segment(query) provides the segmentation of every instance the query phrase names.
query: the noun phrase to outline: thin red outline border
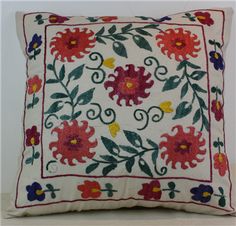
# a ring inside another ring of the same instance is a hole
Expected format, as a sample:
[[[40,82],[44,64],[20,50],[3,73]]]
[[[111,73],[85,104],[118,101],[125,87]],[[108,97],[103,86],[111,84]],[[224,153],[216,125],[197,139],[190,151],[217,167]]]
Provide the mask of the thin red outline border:
[[[212,182],[212,164],[211,135],[211,131],[209,130],[209,150],[210,170],[210,179],[206,180],[204,179],[202,180],[189,177],[156,177],[134,176],[127,175],[117,176],[96,176],[90,175],[68,174],[58,175],[48,176],[44,176],[43,173],[43,141],[43,131],[44,113],[43,115],[44,109],[45,92],[46,70],[46,57],[47,33],[47,29],[48,27],[61,26],[69,27],[74,26],[83,26],[104,24],[104,23],[104,22],[99,22],[95,23],[75,24],[50,24],[45,26],[45,31],[44,29],[45,37],[44,59],[44,79],[43,92],[42,111],[41,132],[41,178],[45,179],[48,178],[65,177],[72,176],[70,177],[95,178],[126,178],[147,179],[156,179],[160,180],[165,179],[182,179],[195,181],[202,182]],[[202,25],[191,24],[169,23],[163,22],[160,24],[173,25],[184,26],[197,27],[201,28],[203,38],[204,42],[204,50],[206,58],[207,81],[208,97],[208,106],[210,106],[210,98],[209,77],[208,56],[207,48],[206,47],[206,41],[204,29]],[[129,23],[131,22],[112,22],[108,23],[105,23],[106,24],[116,24]],[[139,24],[150,24],[150,22],[133,22],[131,23]],[[211,128],[210,123],[210,107],[208,108],[209,124],[209,128]],[[158,22],[151,22],[151,24],[155,24]]]
[[[24,104],[23,123],[23,135],[24,133],[23,148],[24,148],[21,155],[21,165],[19,174],[17,180],[16,192],[15,201],[15,208],[22,208],[38,206],[47,205],[52,205],[52,204],[68,202],[70,203],[73,202],[79,201],[81,200],[61,200],[61,201],[42,204],[31,205],[21,206],[17,206],[18,192],[19,182],[23,168],[23,164],[25,147],[25,130],[26,102],[27,91],[27,87],[26,85],[25,96]],[[224,211],[229,212],[235,211],[234,207],[232,207],[232,183],[230,175],[230,169],[229,164],[228,165],[228,177],[230,185],[229,198],[230,196],[230,206],[233,210],[228,210],[214,206],[206,204],[196,203],[198,202],[192,202],[168,201],[160,201],[159,199],[159,202],[172,203],[195,204],[196,205],[212,207],[212,208],[219,209]],[[192,10],[188,12],[205,11],[221,12],[223,15],[223,17],[222,38],[223,46],[224,44],[224,32],[225,18],[225,14],[223,10],[211,9],[200,9],[196,10]],[[27,42],[25,34],[25,16],[28,15],[42,13],[49,13],[53,14],[50,12],[34,12],[32,13],[24,14],[23,17],[23,24],[24,36],[26,44],[25,50],[26,49],[27,50]],[[223,119],[223,126],[224,140],[224,144],[226,147],[225,141],[225,119]],[[26,74],[28,78],[28,59],[27,57],[26,64]],[[223,93],[222,91],[223,102],[224,104],[224,77],[223,79]],[[178,13],[173,14],[169,15],[171,16],[183,13],[185,12],[180,12]],[[107,200],[100,200],[103,201],[110,201],[106,199]],[[114,201],[119,201],[123,199],[118,199],[120,200],[116,200]],[[148,201],[146,200],[140,199],[143,201]],[[26,55],[28,51],[25,51]],[[224,70],[223,72],[223,77],[224,75]],[[100,201],[98,200],[93,200],[95,201]],[[225,154],[226,152],[226,148],[225,149]],[[88,201],[93,201],[91,200],[87,200]],[[228,163],[230,163],[229,162],[227,158]],[[82,200],[82,201],[86,201],[86,200]],[[135,198],[130,198],[133,199]]]

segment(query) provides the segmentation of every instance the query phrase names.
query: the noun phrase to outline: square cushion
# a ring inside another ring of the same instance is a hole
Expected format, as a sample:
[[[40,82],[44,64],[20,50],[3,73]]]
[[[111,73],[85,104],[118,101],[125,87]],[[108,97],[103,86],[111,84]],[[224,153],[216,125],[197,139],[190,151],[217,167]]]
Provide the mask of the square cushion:
[[[18,35],[27,63],[26,72],[27,76],[23,125],[24,141],[20,167],[9,213],[13,216],[33,215],[96,209],[111,209],[136,206],[153,207],[161,206],[195,212],[221,215],[234,213],[235,207],[232,197],[232,184],[230,174],[230,161],[227,157],[225,146],[224,121],[224,90],[225,48],[228,42],[232,13],[231,9],[207,9],[191,11],[163,17],[159,19],[145,16],[129,17],[105,16],[101,17],[61,16],[51,13],[38,12],[28,13],[17,13],[16,19]]]

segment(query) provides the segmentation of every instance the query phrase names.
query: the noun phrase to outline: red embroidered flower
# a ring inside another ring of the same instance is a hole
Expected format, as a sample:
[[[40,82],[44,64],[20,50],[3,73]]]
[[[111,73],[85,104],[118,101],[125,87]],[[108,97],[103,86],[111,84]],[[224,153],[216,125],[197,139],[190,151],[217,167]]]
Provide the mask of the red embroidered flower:
[[[28,83],[27,81],[28,87],[28,94],[33,94],[38,92],[41,88],[42,81],[43,80],[39,79],[38,75],[36,75],[33,77],[28,79]]]
[[[223,119],[224,114],[223,113],[223,106],[220,101],[216,100],[213,100],[212,102],[211,111],[215,114],[215,118],[218,122],[219,121],[222,119]]]
[[[228,168],[227,162],[227,158],[225,154],[221,153],[218,153],[214,155],[214,168],[217,169],[218,169],[218,171],[220,175],[220,176],[224,176],[225,175]]]
[[[94,32],[90,30],[87,28],[75,28],[71,30],[68,28],[63,32],[58,32],[56,36],[52,39],[50,44],[51,50],[51,54],[55,54],[55,58],[63,62],[66,60],[69,62],[74,62],[73,58],[71,57],[77,58],[79,59],[84,57],[84,55],[90,53],[89,49],[93,48],[95,46],[95,42],[96,40],[94,36]]]
[[[83,193],[81,195],[83,199],[91,198],[96,198],[100,197],[102,193],[101,192],[101,188],[98,182],[94,181],[90,181],[86,180],[85,182],[84,180],[84,184],[80,185],[77,186],[78,190],[79,190]]]
[[[57,133],[58,140],[50,143],[49,148],[52,150],[54,147],[53,153],[53,157],[57,159],[57,155],[60,154],[61,156],[60,161],[62,164],[66,164],[65,160],[67,160],[69,165],[76,165],[73,161],[75,158],[78,162],[82,163],[86,163],[85,159],[86,157],[90,159],[95,155],[95,153],[91,153],[89,149],[96,147],[97,145],[97,140],[96,140],[92,142],[90,141],[90,137],[94,135],[94,128],[88,126],[88,122],[86,121],[81,121],[82,125],[80,126],[79,126],[77,121],[73,120],[71,125],[70,126],[66,120],[62,124],[62,128],[58,127],[54,128],[51,133]],[[88,130],[89,127],[89,132]]]
[[[102,21],[106,22],[110,22],[114,20],[117,20],[119,18],[116,16],[103,16],[99,18],[103,20]]]
[[[126,64],[127,70],[121,67],[117,67],[115,70],[116,74],[111,74],[107,77],[114,79],[111,81],[106,81],[103,86],[107,89],[112,86],[113,90],[109,93],[110,98],[113,99],[116,94],[118,97],[116,101],[116,102],[119,106],[123,106],[121,104],[121,100],[125,100],[126,107],[127,106],[132,106],[132,101],[134,105],[138,105],[142,103],[142,100],[138,99],[140,98],[146,98],[151,94],[145,91],[148,89],[152,87],[154,83],[154,81],[153,80],[149,80],[151,76],[151,73],[146,73],[145,75],[145,68],[143,67],[138,67],[135,71],[135,66],[131,64],[127,65]]]
[[[168,134],[164,134],[160,137],[165,137],[167,141],[162,141],[159,146],[161,149],[165,147],[165,151],[161,153],[161,157],[163,160],[167,156],[166,162],[167,166],[171,161],[172,163],[172,168],[176,170],[176,163],[180,163],[181,164],[181,168],[184,169],[196,167],[197,163],[194,162],[201,162],[205,159],[204,158],[200,159],[200,155],[205,155],[206,151],[206,148],[202,149],[204,146],[206,142],[204,138],[203,137],[201,132],[196,133],[195,128],[193,127],[188,127],[189,131],[190,132],[187,132],[183,131],[183,127],[179,125],[173,127],[172,130],[177,132],[172,136]]]
[[[26,132],[26,146],[32,146],[37,145],[39,144],[39,140],[40,134],[41,133],[37,132],[37,128],[36,126],[32,126],[32,128],[31,129],[27,129]]]
[[[60,16],[55,14],[51,15],[49,17],[49,22],[52,23],[63,23],[68,20],[70,19],[67,17]]]
[[[214,24],[214,22],[212,18],[211,17],[210,13],[206,12],[198,12],[194,13],[194,14],[200,23],[206,25],[210,26]]]
[[[191,32],[187,30],[183,30],[183,28],[178,28],[174,29],[168,29],[165,31],[161,31],[156,37],[157,41],[158,39],[157,46],[161,48],[162,53],[166,55],[171,59],[173,54],[174,56],[177,61],[188,60],[190,56],[195,58],[198,56],[196,52],[199,52],[201,48],[197,48],[200,44],[200,42],[196,34],[192,34]]]
[[[161,198],[162,192],[160,182],[157,180],[153,181],[149,182],[151,183],[146,183],[142,184],[142,189],[137,193],[140,195],[144,196],[144,199],[147,200],[152,200],[150,199],[159,200]]]

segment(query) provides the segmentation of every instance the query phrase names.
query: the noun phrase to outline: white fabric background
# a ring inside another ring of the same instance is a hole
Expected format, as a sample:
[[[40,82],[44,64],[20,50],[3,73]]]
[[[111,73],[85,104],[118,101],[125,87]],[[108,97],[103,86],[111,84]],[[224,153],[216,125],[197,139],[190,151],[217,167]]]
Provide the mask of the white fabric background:
[[[15,20],[15,11],[46,11],[53,12],[64,15],[85,15],[89,16],[100,15],[120,15],[124,16],[147,15],[155,17],[159,17],[178,12],[187,10],[200,8],[225,7],[233,7],[236,11],[235,2],[219,1],[199,2],[201,1],[171,2],[164,1],[156,2],[129,2],[127,3],[121,2],[47,2],[16,2],[3,2],[2,5],[2,95],[2,171],[2,192],[7,192],[11,191],[13,183],[15,179],[18,166],[18,158],[20,154],[22,143],[22,118],[25,83],[25,60],[20,48],[19,42],[16,37]],[[226,128],[226,145],[229,158],[236,162],[236,141],[235,137],[236,131],[235,127],[236,123],[236,88],[235,39],[235,19],[233,20],[231,38],[226,55],[225,88],[225,106]]]

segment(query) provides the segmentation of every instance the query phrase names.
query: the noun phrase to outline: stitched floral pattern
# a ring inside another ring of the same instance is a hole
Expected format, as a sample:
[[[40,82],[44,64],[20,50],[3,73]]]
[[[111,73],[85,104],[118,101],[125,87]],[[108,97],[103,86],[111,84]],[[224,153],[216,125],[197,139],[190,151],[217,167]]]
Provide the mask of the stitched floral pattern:
[[[25,49],[29,65],[29,76],[27,80],[25,134],[23,161],[23,173],[32,171],[32,176],[18,182],[23,190],[16,202],[19,207],[56,204],[61,202],[88,205],[94,208],[94,203],[101,202],[106,207],[109,199],[116,206],[119,200],[138,200],[142,206],[143,200],[153,206],[169,203],[178,208],[189,205],[198,212],[201,206],[212,208],[216,211],[232,211],[230,196],[229,165],[224,143],[223,125],[224,121],[222,73],[225,67],[223,49],[224,41],[220,35],[210,33],[211,29],[220,30],[217,20],[223,16],[218,11],[198,10],[181,14],[159,18],[139,16],[132,19],[113,16],[79,17],[72,17],[49,13],[38,13],[27,15],[25,20],[37,28],[37,32],[30,32],[26,29],[26,44]]]

